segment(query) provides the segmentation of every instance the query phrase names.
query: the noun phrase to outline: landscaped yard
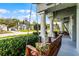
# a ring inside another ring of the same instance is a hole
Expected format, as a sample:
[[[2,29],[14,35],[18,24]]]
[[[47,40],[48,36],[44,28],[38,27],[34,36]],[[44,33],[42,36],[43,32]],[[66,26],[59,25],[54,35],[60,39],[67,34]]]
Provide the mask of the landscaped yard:
[[[25,48],[26,48],[26,44],[31,44],[32,46],[35,46],[35,42],[38,42],[38,39],[39,38],[37,34],[38,34],[36,30],[29,30],[29,31],[28,30],[21,30],[17,32],[15,31],[13,33],[10,33],[10,32],[5,32],[6,33],[0,34],[0,54],[1,56],[10,56],[11,55],[11,56],[14,56],[15,55],[15,56],[22,56],[22,55],[24,56],[25,55]],[[46,31],[49,32],[49,30]],[[1,35],[3,36],[1,37]],[[40,30],[39,31],[40,32]],[[28,34],[28,33],[30,33]],[[4,35],[4,34],[6,34]],[[32,34],[33,33],[33,34]],[[35,34],[36,34],[36,35]]]

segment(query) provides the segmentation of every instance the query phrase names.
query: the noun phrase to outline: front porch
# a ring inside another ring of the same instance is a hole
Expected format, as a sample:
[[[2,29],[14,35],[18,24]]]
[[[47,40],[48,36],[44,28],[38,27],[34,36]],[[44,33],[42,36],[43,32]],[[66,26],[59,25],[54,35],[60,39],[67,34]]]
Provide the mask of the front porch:
[[[79,17],[78,19],[79,13],[79,7],[78,9],[79,5],[78,4],[72,3],[73,4],[68,3],[66,4],[62,3],[56,4],[58,3],[54,4],[53,3],[51,4],[45,4],[41,3],[36,5],[38,6],[37,11],[38,9],[37,13],[41,16],[41,35],[40,35],[44,43],[46,39],[46,37],[55,37],[54,36],[53,30],[54,28],[54,24],[53,26],[54,20],[56,20],[57,18],[58,22],[60,22],[59,26],[60,30],[60,34],[61,33],[65,32],[63,30],[63,25],[65,25],[66,29],[69,34],[70,38],[63,36],[62,41],[62,45],[60,50],[58,54],[58,56],[62,56],[60,55],[67,56],[74,56],[79,55],[78,50],[79,52],[78,47],[79,49],[79,43],[78,36],[79,38],[78,33],[78,27],[79,23],[78,25],[79,19],[78,21]],[[46,27],[45,29],[46,20],[45,22],[46,18],[45,20],[46,15],[49,19],[50,23],[49,22],[50,26],[50,31],[48,35],[47,36],[45,35]]]

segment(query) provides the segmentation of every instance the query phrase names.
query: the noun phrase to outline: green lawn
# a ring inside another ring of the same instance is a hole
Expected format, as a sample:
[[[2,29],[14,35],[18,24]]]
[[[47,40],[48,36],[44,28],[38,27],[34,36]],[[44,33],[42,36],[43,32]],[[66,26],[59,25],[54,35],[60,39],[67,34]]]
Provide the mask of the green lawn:
[[[18,30],[21,32],[36,32],[36,30]]]

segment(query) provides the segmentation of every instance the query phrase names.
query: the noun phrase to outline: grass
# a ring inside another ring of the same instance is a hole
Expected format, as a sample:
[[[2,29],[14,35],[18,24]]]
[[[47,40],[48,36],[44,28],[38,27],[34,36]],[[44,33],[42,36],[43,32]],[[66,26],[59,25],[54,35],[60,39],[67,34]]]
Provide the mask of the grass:
[[[36,32],[36,30],[18,30],[21,32]]]

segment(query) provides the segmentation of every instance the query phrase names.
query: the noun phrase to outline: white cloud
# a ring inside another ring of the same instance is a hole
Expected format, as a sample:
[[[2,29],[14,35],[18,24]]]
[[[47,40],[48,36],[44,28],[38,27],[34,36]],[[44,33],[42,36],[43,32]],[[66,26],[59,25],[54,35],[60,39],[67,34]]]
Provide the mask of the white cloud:
[[[36,16],[35,15],[31,15],[31,19],[30,16],[30,14],[26,15],[22,15],[15,17],[18,19],[22,20],[27,19],[29,21],[30,20],[31,24],[35,19],[36,21]]]
[[[28,10],[22,9],[21,10],[17,10],[13,12],[16,13],[25,13],[29,14],[31,12],[33,14],[35,14],[35,12],[31,10],[27,9]]]
[[[0,9],[0,14],[3,14],[11,12],[10,11],[6,9]]]
[[[21,20],[24,20],[25,18],[29,19],[30,15],[21,15],[19,16],[15,17],[19,19]]]
[[[24,10],[19,10],[17,12],[25,13],[24,12],[26,11]]]
[[[30,13],[32,11],[30,10],[26,10],[27,13]]]
[[[13,12],[15,13],[30,13],[32,11],[23,9],[21,10],[17,10]]]
[[[31,11],[31,19],[36,19],[36,12],[32,10],[28,10],[30,9],[26,10],[22,9],[23,10],[17,10],[13,12],[16,12],[16,14],[21,13],[22,13],[22,15],[18,15],[18,17],[16,18],[21,19],[28,18],[29,20],[30,14]],[[24,14],[24,15],[23,16],[23,14]]]

